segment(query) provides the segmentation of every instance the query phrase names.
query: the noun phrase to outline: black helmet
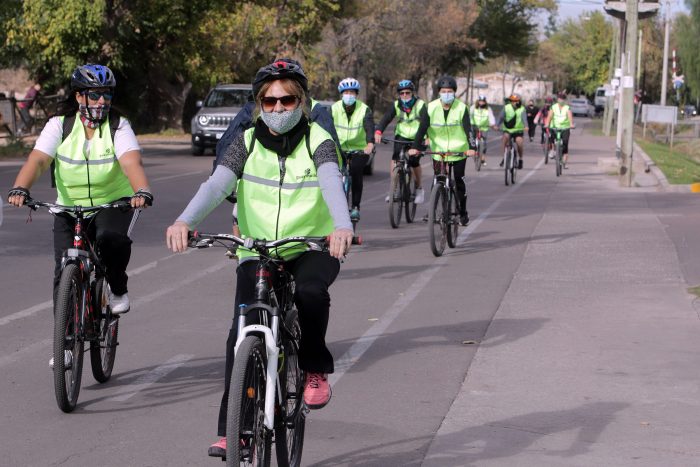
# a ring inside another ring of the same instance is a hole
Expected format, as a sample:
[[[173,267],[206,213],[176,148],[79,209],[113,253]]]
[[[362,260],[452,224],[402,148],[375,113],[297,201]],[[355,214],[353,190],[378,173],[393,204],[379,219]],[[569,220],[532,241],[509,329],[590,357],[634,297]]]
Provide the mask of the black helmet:
[[[308,81],[299,62],[295,60],[287,58],[282,58],[274,62],[259,69],[252,83],[253,89],[253,94],[256,98],[264,83],[271,81],[283,79],[292,79],[298,82],[306,94],[308,91]]]
[[[455,78],[451,76],[443,76],[438,80],[437,85],[438,90],[442,88],[450,88],[456,91],[457,91],[457,84]]]
[[[106,66],[95,64],[86,64],[77,67],[71,75],[71,89],[76,90],[82,89],[99,88],[107,87],[112,88],[116,88],[116,82],[113,72]]]

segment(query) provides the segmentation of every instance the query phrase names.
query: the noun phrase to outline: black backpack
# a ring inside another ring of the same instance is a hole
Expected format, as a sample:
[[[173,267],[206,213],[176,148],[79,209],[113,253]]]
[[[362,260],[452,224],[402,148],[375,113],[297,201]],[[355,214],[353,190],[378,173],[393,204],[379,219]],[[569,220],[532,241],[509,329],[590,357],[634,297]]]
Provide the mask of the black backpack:
[[[65,140],[71,132],[75,122],[76,116],[75,114],[64,117],[62,128],[62,136],[61,143],[65,141]],[[110,134],[112,142],[114,142],[114,138],[120,122],[121,115],[117,112],[110,112],[109,117]],[[56,188],[55,179],[55,161],[52,161],[51,166],[51,187]]]

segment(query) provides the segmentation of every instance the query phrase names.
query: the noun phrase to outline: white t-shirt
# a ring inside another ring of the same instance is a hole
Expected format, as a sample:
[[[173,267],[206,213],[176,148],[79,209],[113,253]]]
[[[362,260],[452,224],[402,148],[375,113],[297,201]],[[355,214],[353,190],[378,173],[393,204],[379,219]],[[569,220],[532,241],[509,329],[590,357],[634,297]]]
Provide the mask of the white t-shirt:
[[[63,132],[62,123],[59,117],[51,117],[43,129],[35,144],[34,149],[46,154],[53,158],[56,154],[57,149],[62,142]],[[114,144],[117,160],[124,154],[133,150],[140,150],[137,140],[128,120],[122,117],[114,136]],[[84,150],[85,155],[89,157],[90,147],[91,141],[86,139]]]

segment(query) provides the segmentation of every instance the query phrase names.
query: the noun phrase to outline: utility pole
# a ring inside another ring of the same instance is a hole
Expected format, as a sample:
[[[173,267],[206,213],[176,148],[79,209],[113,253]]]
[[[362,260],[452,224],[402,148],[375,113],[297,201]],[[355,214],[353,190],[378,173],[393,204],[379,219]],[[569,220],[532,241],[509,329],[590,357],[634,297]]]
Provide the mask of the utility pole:
[[[622,186],[631,187],[632,181],[632,167],[634,127],[634,112],[635,74],[637,63],[638,15],[639,7],[638,0],[626,0],[626,40],[623,66],[621,107],[623,112],[621,151],[620,182]]]
[[[665,13],[665,30],[664,41],[663,64],[662,78],[661,101],[662,106],[666,105],[668,79],[668,63],[670,27],[670,0],[666,0]]]

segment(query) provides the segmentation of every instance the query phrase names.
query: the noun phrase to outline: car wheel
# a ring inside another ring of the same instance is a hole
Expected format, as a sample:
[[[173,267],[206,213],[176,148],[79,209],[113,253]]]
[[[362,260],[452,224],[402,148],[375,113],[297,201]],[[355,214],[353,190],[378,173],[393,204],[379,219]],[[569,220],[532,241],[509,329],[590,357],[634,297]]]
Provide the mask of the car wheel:
[[[196,156],[200,156],[204,154],[205,149],[204,146],[200,146],[192,144],[192,155]]]

